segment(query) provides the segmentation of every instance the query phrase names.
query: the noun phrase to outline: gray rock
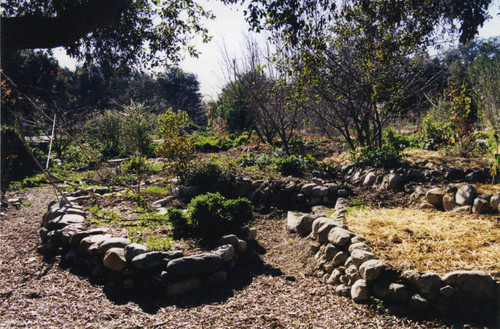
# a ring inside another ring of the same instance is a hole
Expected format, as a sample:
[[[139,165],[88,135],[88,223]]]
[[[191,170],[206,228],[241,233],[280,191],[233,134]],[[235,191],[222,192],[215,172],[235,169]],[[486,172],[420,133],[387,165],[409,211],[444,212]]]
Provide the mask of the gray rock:
[[[312,207],[311,210],[314,215],[316,215],[316,218],[322,217],[326,217],[326,214],[331,211],[332,211],[332,208],[324,206],[325,205],[319,205]]]
[[[375,296],[397,302],[403,302],[408,300],[410,295],[409,289],[405,285],[397,283],[392,283],[388,281],[383,280],[381,281],[377,281],[373,283],[372,290]]]
[[[72,224],[65,227],[60,230],[58,230],[59,239],[61,243],[61,244],[65,246],[70,245],[71,240],[75,234],[85,231],[85,227],[83,225],[79,224]]]
[[[420,272],[411,270],[403,272],[402,276],[406,278],[412,285],[416,287],[417,291],[421,294],[426,296],[435,297],[439,293],[439,289],[443,286],[443,282],[441,278],[438,274],[426,272]]]
[[[338,284],[341,276],[342,276],[342,272],[341,272],[337,269],[333,269],[331,273],[331,274],[327,280],[327,283],[330,284]]]
[[[128,245],[131,244],[131,240],[124,238],[119,238],[115,237],[106,240],[99,244],[98,252],[102,254],[106,253],[109,249],[114,248],[124,248]]]
[[[487,200],[480,198],[476,198],[474,201],[472,209],[472,213],[477,214],[486,214],[490,212],[491,211],[491,207],[489,202]]]
[[[302,216],[301,216],[298,222],[296,227],[296,231],[301,237],[305,237],[309,235],[312,231],[312,225],[315,220],[320,216],[311,214],[306,214]]]
[[[86,237],[81,240],[78,246],[78,250],[79,254],[84,255],[89,255],[89,249],[95,244],[99,244],[104,241],[112,237],[108,234],[105,235],[101,234],[98,235],[91,235]]]
[[[322,244],[327,243],[329,234],[333,228],[339,227],[340,223],[330,219],[329,219],[318,229],[316,237],[319,243]]]
[[[490,200],[490,205],[493,212],[498,212],[498,210],[500,203],[500,195],[493,195]]]
[[[238,250],[239,244],[240,239],[235,235],[233,234],[222,236],[220,240],[221,244],[230,244],[235,248],[233,249]]]
[[[417,310],[421,310],[426,309],[429,305],[429,303],[425,298],[418,294],[416,294],[412,296],[409,303],[411,308]]]
[[[183,256],[183,252],[179,251],[162,252],[158,251],[153,251],[149,252],[143,253],[136,256],[132,259],[132,265],[137,268],[142,269],[152,269],[159,268],[163,267],[167,265],[170,260],[176,259]]]
[[[53,219],[47,222],[46,228],[49,230],[53,230],[60,229],[68,225],[75,224],[79,224],[83,225],[85,222],[85,217],[81,215],[75,214],[63,214],[63,215],[56,217]]]
[[[348,204],[349,200],[345,198],[341,197],[339,197],[336,202],[335,209],[337,211],[348,208]]]
[[[337,192],[338,197],[341,198],[348,198],[350,194],[349,193],[346,189],[339,189]]]
[[[333,227],[330,231],[328,235],[328,241],[334,245],[337,246],[344,246],[348,244],[353,236],[354,236],[354,233],[340,227]]]
[[[322,203],[323,199],[322,197],[310,196],[311,197],[307,198],[307,202],[306,202],[308,206],[312,206],[319,205]]]
[[[337,286],[336,285],[335,290],[336,294],[340,296],[348,297],[350,296],[351,288],[350,288],[344,284],[341,284]]]
[[[366,301],[370,298],[370,293],[367,282],[364,280],[360,279],[355,282],[351,288],[351,297],[356,303],[360,303]]]
[[[370,186],[374,184],[377,178],[375,174],[376,173],[370,172],[365,176],[363,183],[364,186]]]
[[[427,202],[431,204],[435,207],[440,209],[443,205],[443,198],[446,192],[442,189],[436,188],[433,189],[431,189],[426,192],[426,198]]]
[[[401,176],[397,174],[393,173],[388,176],[387,183],[387,189],[390,190],[402,190],[405,184],[405,179]]]
[[[165,207],[167,204],[167,202],[171,199],[167,198],[163,198],[163,199],[158,200],[152,203],[151,206],[155,208]]]
[[[473,185],[462,185],[457,191],[455,197],[455,201],[458,205],[462,206],[463,205],[472,205],[477,195],[477,192]]]
[[[322,197],[327,196],[329,193],[328,187],[320,186],[314,186],[312,190],[312,194],[313,196]]]
[[[455,201],[455,197],[450,195],[444,195],[442,201],[444,210],[447,211],[451,211],[457,207],[458,206]]]
[[[297,185],[293,182],[291,182],[287,184],[284,189],[286,193],[291,193],[295,191],[297,187]]]
[[[179,258],[169,261],[167,268],[167,272],[176,276],[185,277],[189,277],[198,276],[211,273],[216,271],[220,268],[223,263],[223,259],[218,255],[209,253],[202,254],[189,256]]]
[[[351,241],[352,244],[349,246],[348,250],[351,255],[353,251],[358,249],[361,250],[369,252],[373,251],[372,250],[370,247],[363,242],[354,242],[354,238],[352,238]]]
[[[125,246],[125,258],[127,262],[132,262],[132,259],[137,256],[141,254],[145,253],[149,251],[147,247],[143,245],[136,243],[132,243]]]
[[[247,251],[247,242],[244,240],[239,239],[238,242],[238,250],[237,248],[238,253],[243,253]]]
[[[347,252],[341,251],[337,253],[332,260],[332,265],[336,267],[337,267],[345,263],[345,262],[349,256]]]
[[[356,266],[358,267],[365,262],[372,259],[375,259],[375,255],[371,252],[365,250],[359,249],[354,249],[351,253],[352,263]]]
[[[185,280],[167,285],[166,289],[166,293],[167,297],[171,297],[184,294],[191,291],[198,289],[202,286],[202,283],[200,279],[196,278],[190,278]]]
[[[103,259],[103,263],[104,267],[114,271],[120,272],[124,270],[126,263],[125,252],[124,248],[122,248],[112,247],[107,250],[105,254]]]
[[[330,221],[330,219],[326,217],[319,217],[313,221],[312,227],[312,231],[310,235],[311,238],[316,239],[317,239],[317,235],[319,228],[329,221]]]
[[[221,246],[220,246],[212,251],[215,254],[221,257],[224,262],[228,262],[233,259],[233,258],[235,255],[235,251],[234,247],[230,244],[226,244]]]
[[[71,238],[70,244],[74,247],[78,247],[82,239],[94,235],[101,235],[105,234],[110,230],[107,228],[93,228],[95,229],[90,229],[85,231],[81,231],[74,234]]]
[[[72,206],[63,206],[65,207],[57,208],[51,208],[43,217],[43,226],[46,226],[48,222],[54,219],[55,218],[66,214],[71,215],[78,215],[86,217],[85,216],[85,212],[83,208]]]
[[[236,182],[234,186],[234,190],[233,191],[236,196],[242,197],[246,197],[250,194],[251,190],[251,184],[248,182]]]
[[[317,186],[317,185],[313,183],[309,183],[302,186],[301,191],[304,195],[308,196],[312,195],[313,191],[313,188]]]
[[[498,298],[497,285],[495,280],[489,275],[483,272],[473,271],[456,271],[444,275],[442,279],[448,285],[455,287],[459,287],[462,292],[478,301],[489,301]]]
[[[365,262],[360,265],[359,270],[362,278],[367,281],[372,281],[378,279],[382,273],[387,267],[387,265],[380,261],[373,259]]]
[[[325,249],[325,258],[327,262],[331,261],[341,250],[332,245],[333,244],[328,244]]]

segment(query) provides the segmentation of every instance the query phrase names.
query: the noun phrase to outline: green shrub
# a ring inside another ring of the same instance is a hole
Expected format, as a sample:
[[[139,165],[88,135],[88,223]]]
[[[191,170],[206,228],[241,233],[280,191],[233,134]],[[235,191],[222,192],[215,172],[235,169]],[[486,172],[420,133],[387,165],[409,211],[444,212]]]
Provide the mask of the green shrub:
[[[304,157],[300,156],[291,155],[280,158],[276,161],[276,166],[279,172],[284,176],[289,176],[289,175],[297,177],[301,176],[315,163],[315,159],[312,156],[308,155]]]
[[[408,137],[400,135],[394,128],[390,127],[383,130],[383,144],[401,151],[407,148],[414,147],[423,147],[425,138],[417,136],[408,136]]]
[[[395,168],[400,166],[402,158],[400,150],[390,146],[385,145],[380,148],[372,147],[367,147],[361,148],[354,152],[353,153],[353,160],[352,162],[353,166],[361,168],[372,167],[389,169],[390,168]]]
[[[213,152],[224,151],[229,149],[233,146],[233,142],[227,138],[222,139],[213,135],[201,134],[197,136],[197,139],[194,144],[197,150],[203,152]]]
[[[225,199],[220,193],[209,193],[195,197],[188,206],[187,217],[187,226],[192,233],[207,240],[214,240],[225,234],[234,233],[239,229],[253,220],[253,215],[251,203],[248,199],[242,198],[231,200]],[[176,224],[171,222],[175,230],[177,230],[175,225],[182,225],[183,219],[177,210],[175,216]]]
[[[203,160],[195,163],[192,167],[185,181],[186,185],[200,185],[204,186],[212,184],[218,182],[226,182],[232,179],[231,173],[229,169],[213,159]]]
[[[177,236],[182,236],[188,234],[189,230],[188,225],[188,219],[185,213],[180,209],[172,207],[169,207],[167,213],[167,221],[169,222],[172,227],[174,231],[174,236],[179,237]]]

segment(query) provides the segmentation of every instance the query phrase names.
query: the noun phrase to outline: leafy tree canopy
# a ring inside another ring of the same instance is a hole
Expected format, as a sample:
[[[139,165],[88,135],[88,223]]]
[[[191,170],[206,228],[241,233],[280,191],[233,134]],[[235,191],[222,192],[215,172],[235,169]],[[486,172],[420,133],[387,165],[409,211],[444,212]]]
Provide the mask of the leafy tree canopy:
[[[62,46],[67,50],[68,54],[87,64],[94,62],[111,66],[116,70],[126,72],[141,65],[158,66],[168,61],[178,62],[183,48],[192,55],[196,55],[196,51],[190,43],[195,34],[201,34],[204,42],[210,40],[206,29],[201,23],[203,18],[211,18],[212,14],[206,11],[193,0],[162,1],[136,0],[62,0],[32,1],[4,0],[1,8],[2,24],[2,55],[19,50],[40,48],[49,49]]]

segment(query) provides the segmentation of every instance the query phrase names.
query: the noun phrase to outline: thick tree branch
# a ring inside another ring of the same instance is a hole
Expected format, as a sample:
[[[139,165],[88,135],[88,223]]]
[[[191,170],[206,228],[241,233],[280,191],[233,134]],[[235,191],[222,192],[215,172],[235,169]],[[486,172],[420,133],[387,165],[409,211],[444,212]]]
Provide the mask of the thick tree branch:
[[[45,49],[63,46],[68,46],[72,45],[87,34],[97,29],[118,23],[122,14],[131,4],[131,0],[89,0],[75,6],[63,12],[52,18],[35,15],[29,15],[18,17],[2,17],[1,26],[1,52],[4,54],[19,50],[41,48]]]

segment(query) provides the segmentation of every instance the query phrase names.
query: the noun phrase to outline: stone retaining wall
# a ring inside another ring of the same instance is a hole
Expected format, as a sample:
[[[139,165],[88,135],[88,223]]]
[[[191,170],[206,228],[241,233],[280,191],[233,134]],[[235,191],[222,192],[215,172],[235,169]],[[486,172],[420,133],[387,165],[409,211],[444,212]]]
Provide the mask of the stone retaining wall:
[[[93,279],[111,282],[128,290],[148,291],[163,294],[169,297],[189,292],[206,284],[211,285],[222,283],[226,280],[228,271],[236,266],[239,255],[247,251],[247,243],[256,238],[256,229],[250,229],[243,240],[234,235],[228,235],[221,238],[219,247],[209,252],[194,255],[186,256],[180,250],[166,252],[154,251],[149,251],[146,246],[134,243],[125,238],[111,236],[106,228],[88,228],[84,209],[76,205],[68,205],[54,200],[49,204],[47,213],[43,217],[42,226],[40,233],[42,244],[39,252],[62,255],[62,263],[75,268],[85,270]]]
[[[289,211],[287,217],[287,227],[289,231],[297,233],[301,236],[311,238],[314,242],[310,248],[319,267],[325,274],[325,280],[334,286],[335,292],[340,295],[350,297],[357,302],[366,302],[373,297],[416,310],[432,311],[442,314],[458,312],[463,315],[473,318],[494,321],[500,307],[500,283],[496,281],[487,273],[475,271],[454,271],[441,276],[435,273],[411,271],[400,272],[378,259],[369,246],[364,243],[364,239],[355,235],[345,225],[345,216],[340,208],[330,217],[326,217],[320,206],[317,212],[315,208],[312,213],[302,213]]]

